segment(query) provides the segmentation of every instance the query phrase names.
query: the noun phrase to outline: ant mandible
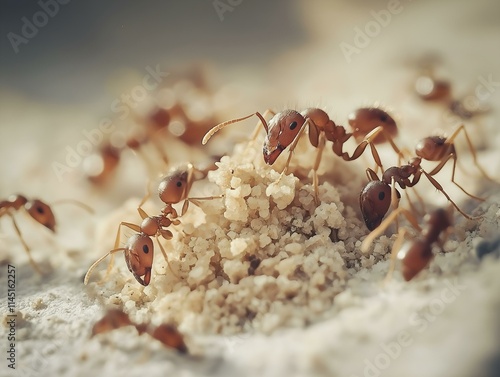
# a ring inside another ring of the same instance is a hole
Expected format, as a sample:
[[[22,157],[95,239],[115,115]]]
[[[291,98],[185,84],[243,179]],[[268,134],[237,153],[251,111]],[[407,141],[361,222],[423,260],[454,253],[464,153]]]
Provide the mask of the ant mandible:
[[[0,201],[0,217],[6,215],[10,216],[15,230],[28,256],[30,264],[37,272],[42,273],[42,272],[32,257],[30,248],[25,241],[14,217],[14,211],[18,211],[23,210],[27,213],[37,222],[49,229],[50,231],[55,232],[56,222],[55,216],[50,206],[46,203],[38,199],[34,199],[28,200],[24,195],[16,194],[5,200]],[[77,205],[91,213],[94,211],[91,208],[80,202],[72,200],[60,200],[52,204],[53,205],[64,203],[71,203]]]
[[[248,116],[227,121],[213,127],[203,138],[202,144],[206,144],[212,135],[228,125],[245,120],[255,115],[260,119],[251,137],[251,141],[256,138],[262,124],[266,132],[266,136],[263,145],[263,154],[264,160],[268,165],[272,165],[285,149],[289,146],[289,154],[282,175],[286,173],[291,159],[292,153],[302,133],[308,126],[308,134],[311,145],[317,149],[315,161],[313,167],[313,182],[315,199],[318,203],[318,178],[317,173],[326,141],[332,141],[332,151],[344,160],[349,161],[355,160],[361,156],[369,144],[371,152],[377,166],[383,170],[382,163],[374,144],[388,140],[397,154],[401,156],[401,152],[392,140],[392,136],[397,132],[397,126],[392,117],[384,111],[378,108],[362,108],[350,115],[349,122],[355,133],[348,133],[344,127],[337,125],[331,120],[326,112],[317,108],[308,108],[300,113],[290,109],[277,113],[267,109],[264,115],[257,112]],[[351,156],[343,150],[344,144],[353,136],[358,139],[363,134],[363,139],[357,146]],[[273,114],[272,118],[267,122],[264,117],[268,114]]]
[[[128,269],[139,283],[146,286],[150,283],[153,260],[154,248],[151,236],[155,238],[166,261],[171,271],[175,275],[170,266],[167,254],[158,239],[161,236],[168,241],[174,236],[168,228],[172,225],[180,225],[179,216],[173,205],[184,200],[181,216],[187,211],[189,203],[198,204],[198,201],[220,198],[216,196],[207,197],[189,198],[188,194],[195,179],[194,172],[205,172],[197,169],[190,163],[185,167],[173,169],[161,180],[158,190],[159,197],[165,205],[158,216],[150,216],[141,208],[149,196],[148,192],[137,208],[143,222],[139,225],[127,222],[121,222],[117,231],[114,248],[91,265],[84,278],[84,284],[88,283],[91,274],[95,267],[108,256],[111,256],[106,275],[111,271],[114,253],[123,251]],[[122,225],[137,232],[129,238],[125,247],[119,247]]]
[[[377,237],[401,214],[405,215],[415,229],[419,230],[420,236],[402,248],[401,247],[407,229],[402,228],[398,233],[398,237],[393,246],[391,256],[391,264],[385,281],[389,279],[394,269],[394,263],[396,258],[400,259],[402,263],[402,272],[403,278],[407,281],[411,280],[421,271],[429,265],[434,256],[432,250],[432,246],[436,243],[443,243],[440,239],[441,234],[446,232],[453,224],[451,212],[441,208],[434,211],[426,216],[426,227],[422,230],[411,213],[407,210],[403,208],[399,208],[393,212],[381,223],[379,227],[368,235],[363,242],[361,246],[361,251],[366,252],[369,246],[373,241]]]

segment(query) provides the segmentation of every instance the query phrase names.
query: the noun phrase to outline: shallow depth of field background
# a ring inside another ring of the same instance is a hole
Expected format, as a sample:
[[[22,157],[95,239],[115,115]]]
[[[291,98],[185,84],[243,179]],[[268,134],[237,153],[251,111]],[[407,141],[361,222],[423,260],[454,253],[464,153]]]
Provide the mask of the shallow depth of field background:
[[[416,108],[411,86],[416,73],[418,60],[429,53],[438,57],[437,72],[451,81],[457,97],[471,95],[485,80],[490,80],[487,102],[492,110],[476,124],[471,123],[471,133],[488,171],[498,178],[500,74],[500,3],[494,0],[468,1],[401,0],[398,10],[363,47],[356,46],[356,33],[375,21],[375,14],[387,10],[389,1],[306,0],[278,1],[220,1],[233,9],[220,15],[211,1],[70,1],[59,8],[54,16],[16,52],[8,38],[9,33],[21,34],[25,17],[30,21],[41,8],[37,2],[7,0],[0,4],[0,200],[13,193],[37,196],[49,202],[64,198],[80,199],[97,209],[92,218],[76,209],[62,208],[55,214],[66,220],[59,225],[60,233],[54,237],[25,220],[27,242],[45,252],[56,245],[84,257],[89,248],[95,248],[93,235],[104,217],[132,197],[142,197],[149,177],[143,165],[131,159],[121,173],[119,187],[101,191],[94,188],[85,180],[79,164],[60,180],[54,172],[54,162],[65,162],[68,148],[75,148],[84,138],[82,131],[95,129],[103,118],[114,116],[111,103],[142,81],[148,67],[159,66],[162,71],[172,73],[193,66],[202,66],[213,88],[227,87],[233,95],[224,113],[228,119],[267,109],[322,107],[337,121],[345,125],[348,113],[357,107],[380,103],[395,112],[401,122],[401,139],[410,146],[422,136],[437,130],[451,132],[457,124],[457,120],[446,118],[442,107],[422,104]],[[67,271],[68,281],[48,278],[41,283],[34,282],[29,264],[19,265],[17,299],[22,304],[23,297],[43,296],[49,292],[65,292],[58,300],[62,311],[77,307],[87,299],[80,281],[90,261],[86,261],[77,271]],[[290,372],[284,366],[293,354],[293,336],[273,339],[277,363],[273,367],[250,363],[233,350],[222,357],[221,374],[241,372],[240,365],[247,365],[249,375]],[[29,349],[38,349],[44,371],[63,370],[65,348],[75,361],[74,345],[86,341],[64,343],[53,330],[29,343]],[[3,217],[0,221],[0,248],[3,254],[23,252],[10,224]],[[444,375],[432,361],[409,357],[419,354],[409,350],[406,356],[414,367],[408,373],[416,373],[420,363],[426,363],[430,375]],[[122,354],[106,361],[108,374],[118,373],[128,359]],[[421,355],[439,357],[443,350],[432,350],[433,339],[428,339]],[[191,370],[190,363],[179,361],[187,375],[210,373],[210,369]],[[344,42],[360,50],[347,58],[340,47]],[[248,135],[245,126],[234,126],[235,141]],[[478,358],[478,364],[496,365],[497,355]],[[81,374],[101,369],[101,363],[89,361]],[[471,180],[465,184],[480,194],[484,193],[479,181]],[[443,355],[452,371],[455,354],[450,351]],[[396,376],[402,365],[397,364],[395,369],[388,368],[382,375]],[[35,375],[32,360],[27,358],[26,375]],[[467,340],[462,338],[456,346],[467,353]],[[232,149],[232,143],[219,143],[222,152]],[[91,321],[83,316],[75,319],[75,326]],[[251,344],[264,349],[267,340]],[[485,312],[499,308],[492,304],[491,308],[481,307]],[[161,85],[173,84],[167,76]],[[155,359],[147,373],[161,373],[153,370]],[[2,360],[0,375],[5,372]],[[489,329],[477,327],[487,334]],[[76,373],[78,366],[69,369]]]

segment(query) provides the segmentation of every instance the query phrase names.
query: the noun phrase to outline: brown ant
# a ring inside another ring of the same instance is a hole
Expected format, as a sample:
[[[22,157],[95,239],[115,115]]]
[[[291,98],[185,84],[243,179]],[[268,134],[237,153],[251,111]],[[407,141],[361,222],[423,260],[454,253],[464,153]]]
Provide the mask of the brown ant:
[[[113,249],[93,263],[85,275],[84,284],[88,283],[91,274],[95,267],[109,255],[111,259],[107,271],[109,275],[113,262],[114,253],[123,251],[128,269],[139,283],[146,286],[150,283],[153,260],[154,248],[151,236],[155,238],[166,261],[171,271],[175,275],[170,266],[167,254],[158,239],[160,235],[168,241],[174,236],[168,228],[172,225],[180,225],[179,216],[173,205],[184,201],[181,212],[181,217],[187,210],[190,202],[197,205],[199,201],[219,198],[220,196],[189,198],[188,195],[192,185],[196,179],[194,175],[196,172],[207,173],[197,169],[190,163],[185,167],[173,169],[161,180],[158,189],[159,197],[165,205],[158,216],[150,216],[141,208],[149,196],[149,191],[137,208],[143,222],[139,225],[127,222],[121,222],[118,228]],[[137,232],[129,238],[125,247],[119,247],[122,225]]]
[[[471,194],[455,181],[455,173],[457,162],[457,154],[454,142],[455,138],[462,132],[465,136],[469,148],[471,152],[474,164],[486,179],[495,182],[478,163],[476,153],[464,125],[460,125],[449,137],[435,136],[424,138],[417,143],[415,150],[417,157],[410,160],[409,164],[387,169],[383,174],[381,181],[373,170],[367,169],[366,173],[370,181],[363,189],[360,195],[360,206],[366,224],[369,230],[375,229],[380,223],[390,207],[397,208],[396,198],[392,195],[391,182],[398,183],[401,188],[412,187],[417,184],[422,174],[426,176],[436,189],[442,192],[457,210],[466,218],[471,219],[475,218],[466,214],[455,204],[437,181],[432,177],[442,170],[445,164],[451,159],[453,160],[451,182],[467,195],[477,200],[483,201],[484,199]],[[434,161],[439,161],[438,165],[428,173],[420,166],[421,160]],[[399,192],[393,188],[399,200]]]
[[[455,208],[465,217],[469,219],[478,219],[468,215],[460,209],[444,190],[442,186],[432,176],[435,172],[427,173],[420,165],[423,158],[417,157],[410,160],[408,164],[397,167],[391,167],[384,171],[380,180],[373,170],[367,168],[366,172],[370,180],[360,193],[360,206],[365,224],[369,230],[373,230],[379,226],[391,206],[394,210],[398,205],[400,195],[395,186],[397,184],[403,189],[415,186],[419,181],[423,174],[435,188],[442,193]]]
[[[316,203],[318,200],[318,180],[317,173],[326,141],[332,141],[332,151],[344,160],[349,161],[355,160],[361,156],[369,144],[371,152],[377,166],[383,170],[380,158],[374,144],[387,139],[398,155],[402,154],[392,140],[392,136],[397,132],[397,126],[392,117],[384,111],[378,108],[362,108],[350,115],[349,122],[355,132],[349,134],[344,127],[337,125],[331,120],[326,112],[317,108],[308,108],[300,113],[294,110],[285,110],[279,113],[268,110],[262,115],[258,112],[245,117],[227,121],[213,127],[203,138],[202,144],[206,144],[212,135],[228,125],[247,119],[255,115],[260,119],[252,135],[251,140],[255,140],[262,124],[266,132],[266,136],[263,145],[263,154],[264,160],[268,165],[272,165],[285,149],[289,146],[289,153],[282,174],[286,174],[293,151],[296,146],[301,135],[308,126],[308,135],[311,145],[317,149],[315,161],[313,167],[313,183]],[[353,136],[358,139],[363,138],[351,155],[343,150],[344,144]],[[274,116],[266,122],[265,117],[268,113]]]
[[[84,168],[86,176],[92,183],[100,185],[108,181],[118,167],[122,153],[129,148],[144,159],[148,167],[153,164],[148,159],[143,148],[150,146],[154,149],[160,160],[168,167],[169,157],[165,152],[164,141],[173,136],[188,146],[198,146],[203,136],[217,121],[216,113],[212,99],[213,93],[202,71],[199,69],[179,75],[178,79],[173,88],[164,88],[160,89],[149,111],[140,114],[131,110],[131,118],[138,127],[129,134],[123,145],[117,145],[110,140],[105,141],[99,148],[98,152],[85,159]]]
[[[121,154],[128,148],[139,154],[142,147],[150,143],[155,149],[163,162],[168,165],[169,160],[163,149],[158,139],[158,132],[162,131],[169,125],[171,118],[170,113],[165,109],[160,107],[156,107],[146,115],[141,117],[137,114],[133,114],[136,123],[144,125],[142,132],[136,133],[128,137],[123,146],[116,146],[108,140],[101,145],[98,152],[90,156],[85,159],[84,168],[88,179],[95,184],[101,184],[107,181],[117,168],[121,158]]]
[[[49,229],[50,231],[55,232],[56,224],[55,216],[50,205],[38,199],[34,199],[28,200],[25,196],[17,194],[18,195],[13,195],[6,200],[0,201],[0,217],[6,215],[10,216],[17,234],[28,256],[30,263],[37,272],[42,273],[42,272],[32,257],[30,248],[25,241],[14,217],[14,211],[18,211],[23,210],[27,213],[37,222]],[[71,203],[81,207],[91,213],[93,213],[92,209],[86,205],[80,202],[72,200],[60,200],[51,204],[54,205],[64,203]]]
[[[184,341],[183,335],[179,332],[175,326],[168,324],[163,324],[156,327],[152,327],[145,324],[137,324],[131,321],[128,315],[119,309],[109,309],[105,316],[95,323],[92,329],[91,337],[117,329],[122,327],[129,326],[135,327],[140,335],[147,333],[151,336],[159,341],[167,347],[176,349],[180,353],[187,353],[188,349]]]
[[[366,237],[362,244],[361,249],[363,252],[367,252],[368,247],[400,214],[404,214],[413,226],[419,231],[420,235],[404,248],[400,248],[407,230],[403,228],[399,230],[398,237],[393,246],[391,260],[391,264],[386,280],[389,279],[394,268],[394,262],[395,258],[401,259],[402,265],[402,275],[406,281],[413,279],[417,274],[429,265],[434,255],[432,251],[433,244],[438,243],[442,244],[444,242],[439,240],[441,234],[448,230],[453,224],[451,212],[441,208],[434,211],[426,216],[426,227],[422,230],[418,225],[411,212],[403,208],[399,208],[393,212],[372,232]]]
[[[424,64],[420,74],[415,81],[414,89],[416,94],[424,101],[440,103],[444,105],[454,114],[464,120],[472,118],[489,110],[487,107],[482,107],[478,100],[471,103],[467,103],[466,99],[457,99],[452,96],[452,87],[449,81],[435,77],[433,65],[429,62]],[[469,98],[477,98],[475,96]]]

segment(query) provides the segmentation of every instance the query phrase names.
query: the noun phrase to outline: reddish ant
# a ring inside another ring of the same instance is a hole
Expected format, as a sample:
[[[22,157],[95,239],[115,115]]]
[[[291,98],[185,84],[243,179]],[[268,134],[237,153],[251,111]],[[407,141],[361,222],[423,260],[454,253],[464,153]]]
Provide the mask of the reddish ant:
[[[472,217],[463,212],[449,196],[440,184],[432,176],[434,172],[428,173],[420,166],[422,158],[417,157],[410,160],[409,164],[398,167],[392,167],[383,172],[381,180],[372,169],[367,169],[366,172],[370,180],[360,193],[360,206],[365,223],[369,230],[373,230],[379,226],[391,206],[394,210],[397,207],[400,195],[395,186],[397,182],[401,189],[415,186],[419,181],[423,174],[436,189],[440,191],[463,216],[469,219],[477,219],[477,217]]]
[[[363,252],[367,252],[368,247],[373,241],[377,237],[401,214],[404,214],[410,222],[419,232],[420,236],[414,240],[404,248],[401,248],[406,229],[402,228],[399,232],[398,237],[393,246],[391,260],[391,264],[386,280],[389,279],[394,268],[394,258],[401,259],[402,265],[402,275],[406,281],[413,279],[417,274],[429,265],[434,255],[432,251],[432,246],[436,243],[444,243],[440,240],[440,235],[449,229],[452,225],[452,217],[450,211],[442,209],[438,209],[426,216],[426,226],[422,231],[412,214],[407,209],[399,208],[393,212],[372,232],[366,237],[362,244],[361,249]]]
[[[392,140],[392,136],[397,132],[397,126],[392,117],[384,111],[378,108],[361,108],[349,116],[349,122],[355,133],[348,133],[344,127],[337,125],[331,120],[326,112],[317,108],[309,108],[299,113],[294,110],[285,110],[279,113],[268,110],[262,115],[258,112],[245,117],[227,121],[213,127],[203,138],[202,144],[206,144],[212,135],[228,125],[247,119],[255,115],[260,119],[250,140],[255,140],[262,124],[266,132],[266,136],[263,146],[263,152],[264,160],[268,165],[272,165],[284,150],[289,146],[289,154],[282,175],[287,171],[293,151],[296,146],[301,135],[308,126],[308,134],[311,145],[317,149],[315,161],[313,168],[313,183],[316,203],[318,200],[318,180],[317,173],[326,141],[332,141],[332,151],[344,160],[349,161],[355,160],[361,156],[369,144],[371,152],[377,166],[383,170],[380,158],[374,144],[387,140],[399,156],[401,153]],[[344,144],[353,136],[358,139],[363,138],[351,155],[343,150]],[[267,122],[264,117],[269,113],[274,116]]]
[[[31,252],[29,247],[24,240],[20,230],[14,217],[14,211],[24,210],[27,213],[36,221],[50,230],[50,231],[55,232],[56,220],[53,212],[50,206],[44,202],[38,199],[34,199],[28,200],[25,196],[17,194],[10,197],[6,200],[0,201],[0,217],[6,215],[10,216],[17,234],[28,256],[30,263],[37,272],[42,273],[42,272],[31,256]],[[61,200],[52,204],[53,205],[63,203],[71,203],[77,205],[91,213],[94,211],[91,208],[80,202],[72,200]]]
[[[471,97],[477,99],[473,102],[469,103],[464,99],[454,99],[452,95],[451,85],[449,81],[438,78],[434,75],[432,64],[429,62],[424,64],[422,72],[416,79],[414,87],[416,93],[421,99],[425,101],[442,103],[454,114],[463,119],[469,119],[488,110],[488,108],[483,106],[476,97],[478,96]]]
[[[149,143],[153,146],[164,163],[168,164],[169,160],[162,147],[157,137],[157,133],[165,129],[170,123],[170,114],[165,108],[157,107],[145,117],[140,117],[137,115],[133,115],[137,123],[142,124],[145,126],[141,133],[136,133],[127,139],[124,146],[115,146],[109,141],[105,142],[100,148],[98,153],[90,156],[85,159],[84,168],[88,178],[92,182],[96,184],[101,184],[107,180],[115,171],[120,161],[122,152],[127,148],[129,148],[137,153],[140,153],[140,148]]]
[[[117,168],[122,154],[128,147],[145,159],[148,166],[152,165],[143,149],[148,145],[152,146],[161,160],[168,166],[169,158],[165,151],[163,141],[172,136],[189,146],[198,145],[204,135],[216,121],[216,115],[212,98],[212,93],[201,70],[197,69],[192,72],[179,75],[179,79],[172,88],[163,88],[156,94],[154,103],[148,111],[141,114],[131,111],[131,117],[135,124],[139,126],[128,138],[123,145],[117,145],[110,140],[101,145],[98,152],[86,158],[84,166],[85,173],[91,182],[97,184],[102,184],[110,178]]]
[[[196,172],[207,173],[195,168],[191,163],[185,167],[173,169],[160,181],[158,191],[159,197],[165,205],[158,216],[150,216],[141,208],[149,196],[149,191],[137,209],[143,221],[140,225],[124,222],[119,225],[113,249],[93,263],[85,275],[84,284],[88,283],[91,274],[95,267],[110,254],[111,258],[106,274],[110,272],[113,262],[114,253],[123,251],[128,269],[139,283],[146,286],[150,283],[153,260],[154,248],[151,236],[155,238],[166,261],[173,274],[176,275],[170,267],[169,261],[166,252],[157,237],[161,236],[168,241],[174,236],[169,229],[170,225],[180,225],[179,216],[173,205],[185,200],[181,212],[181,217],[187,210],[190,202],[197,205],[198,201],[219,198],[220,196],[189,198],[188,195],[192,185],[196,179],[194,175]],[[125,247],[119,247],[122,225],[138,232],[130,237]]]
[[[188,351],[183,335],[179,332],[175,326],[167,324],[163,324],[156,327],[152,327],[145,324],[137,324],[131,321],[128,315],[119,309],[110,309],[105,315],[105,316],[95,323],[92,329],[91,337],[117,329],[122,327],[129,326],[135,327],[140,335],[147,333],[151,336],[159,341],[167,347],[177,349],[178,352],[183,353],[187,353]]]
[[[478,163],[475,150],[463,124],[447,138],[440,136],[427,137],[419,141],[415,148],[417,157],[410,160],[409,164],[398,167],[391,167],[384,172],[381,181],[373,170],[367,168],[366,172],[370,181],[363,189],[360,195],[360,205],[366,225],[371,230],[375,229],[380,223],[390,207],[395,208],[400,195],[391,182],[398,183],[401,188],[412,187],[417,184],[423,173],[437,190],[442,192],[455,208],[465,217],[469,219],[475,219],[462,211],[451,199],[441,186],[433,177],[439,172],[449,160],[453,159],[451,182],[469,196],[477,200],[485,200],[471,194],[455,181],[455,173],[457,162],[457,155],[454,140],[463,131],[472,156],[474,164],[485,178],[496,183]],[[438,165],[428,173],[420,166],[421,160],[434,161],[439,161]],[[397,199],[393,194],[394,189]]]

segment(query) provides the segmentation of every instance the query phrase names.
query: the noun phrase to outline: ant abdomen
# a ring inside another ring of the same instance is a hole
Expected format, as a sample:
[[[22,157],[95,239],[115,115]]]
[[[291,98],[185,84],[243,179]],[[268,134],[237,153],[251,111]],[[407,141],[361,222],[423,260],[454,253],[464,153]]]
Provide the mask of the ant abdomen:
[[[417,144],[415,148],[416,155],[427,161],[439,161],[441,160],[450,153],[450,148],[453,148],[452,152],[454,152],[454,146],[446,143],[446,138],[439,136],[432,136],[420,140]]]
[[[433,257],[433,254],[431,248],[432,244],[428,242],[424,239],[418,239],[414,241],[406,252],[402,260],[402,274],[405,280],[408,281],[414,277],[421,271],[428,266]]]
[[[367,108],[360,108],[348,115],[348,122],[353,131],[353,135],[357,142],[362,141],[369,132],[380,126],[383,128],[386,134],[392,137],[396,136],[398,132],[397,124],[394,120],[388,113],[381,109],[376,107],[371,107]],[[371,141],[375,144],[380,144],[388,141],[383,134],[379,134]]]

